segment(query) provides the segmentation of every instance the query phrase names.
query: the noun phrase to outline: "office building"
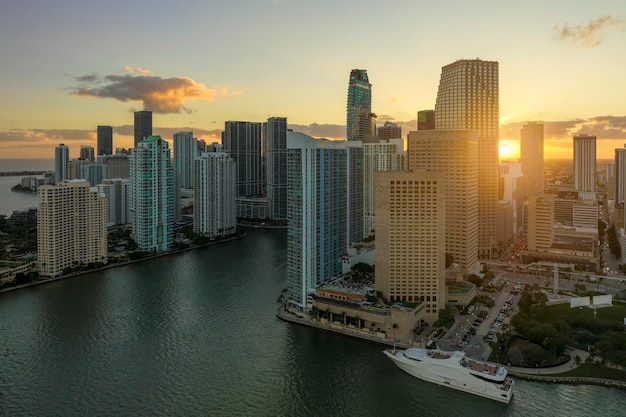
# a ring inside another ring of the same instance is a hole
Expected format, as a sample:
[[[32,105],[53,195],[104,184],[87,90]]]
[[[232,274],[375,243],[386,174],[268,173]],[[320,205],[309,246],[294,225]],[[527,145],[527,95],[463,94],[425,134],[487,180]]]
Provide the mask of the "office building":
[[[134,147],[137,147],[138,143],[152,135],[152,111],[144,110],[134,112]]]
[[[138,143],[136,148],[132,149],[129,160],[130,164],[129,208],[131,214],[132,236],[138,246],[138,250],[145,252],[157,252],[170,250],[173,239],[173,228],[175,204],[174,199],[175,187],[173,170],[168,143],[159,136],[150,136]]]
[[[104,179],[101,184],[97,185],[98,190],[107,197],[108,225],[122,225],[130,223],[130,214],[128,197],[129,179],[115,178],[113,179]]]
[[[287,221],[287,118],[283,117],[270,117],[265,125],[264,133],[265,139],[264,143],[266,167],[266,189],[267,197],[270,203],[270,219],[277,221]]]
[[[345,253],[348,245],[347,227],[348,215],[347,203],[348,181],[347,175],[348,157],[345,145],[331,141],[320,142],[302,134],[294,134],[304,140],[296,144],[294,140],[290,141],[287,157],[287,211],[288,223],[287,246],[287,270],[288,292],[291,305],[294,309],[305,310],[311,306],[310,292],[319,285],[343,273],[341,258]]]
[[[391,122],[387,122],[382,126],[378,127],[376,130],[376,136],[381,140],[386,140],[402,138],[402,130],[401,126]]]
[[[83,167],[89,163],[86,159],[76,158],[69,161],[67,165],[67,178],[72,180],[77,179],[84,179]]]
[[[596,183],[596,136],[587,135],[583,135],[574,136],[573,141],[574,167],[574,188],[578,191],[595,191]]]
[[[174,169],[177,170],[180,187],[184,189],[193,189],[194,173],[194,160],[198,155],[198,148],[197,141],[193,136],[193,132],[189,131],[187,132],[182,132],[174,133],[173,137],[174,155]]]
[[[81,145],[80,148],[80,158],[83,159],[87,160],[89,162],[94,162],[95,158],[94,153],[94,149],[92,146],[86,145]]]
[[[435,108],[435,129],[468,129],[477,132],[479,155],[479,186],[478,190],[479,202],[479,240],[478,245],[479,257],[488,257],[492,243],[496,237],[496,212],[498,200],[499,128],[499,97],[498,62],[475,59],[476,60],[459,60],[442,68]]]
[[[478,190],[479,160],[477,135],[474,131],[466,130],[420,130],[409,132],[407,149],[409,170],[438,172],[442,174],[446,180],[445,197],[445,252],[453,257],[454,262],[460,265],[461,271],[464,275],[479,272],[478,253]]]
[[[63,274],[68,268],[95,263],[107,263],[106,197],[93,188],[84,180],[64,180],[55,185],[42,185],[38,191],[37,232],[38,262],[40,275],[46,277],[55,277]]]
[[[617,188],[616,167],[617,153],[615,156],[615,161],[607,162],[606,165],[606,170],[605,174],[606,180],[606,185],[607,199],[611,200],[615,200],[616,192]]]
[[[347,126],[346,137],[348,141],[357,140],[363,140],[363,138],[371,128],[371,117],[373,114],[371,108],[371,87],[366,70],[358,69],[353,69],[350,73],[347,101]]]
[[[554,198],[550,195],[541,195],[539,196],[532,196],[528,197],[528,214],[527,237],[527,247],[529,251],[545,252],[549,250],[552,245],[554,236]]]
[[[214,152],[205,152],[194,160],[194,212],[193,229],[194,233],[213,239],[222,236],[227,236],[236,233],[236,165],[233,159],[227,154],[219,150]]]
[[[106,164],[108,168],[108,178],[129,178],[129,160],[128,155],[124,154],[115,154],[111,155],[99,155],[97,158],[98,163]]]
[[[103,126],[99,125],[97,128],[97,155],[109,155],[113,154],[113,131],[112,126]]]
[[[400,138],[395,139],[382,139],[377,143],[363,143],[363,150],[364,155],[363,166],[363,191],[364,209],[363,213],[364,219],[363,233],[364,237],[369,236],[374,233],[375,223],[375,178],[376,172],[397,171],[402,171],[406,170],[407,164],[407,157],[404,148],[404,140]]]
[[[435,114],[434,110],[424,110],[418,111],[417,124],[418,130],[435,130]]]
[[[499,200],[499,212],[502,213],[502,208],[503,200],[511,204],[511,217],[510,222],[508,219],[497,222],[500,224],[512,225],[510,230],[498,230],[498,234],[500,238],[496,239],[498,243],[502,245],[507,244],[509,239],[502,240],[501,238],[516,235],[520,232],[523,226],[524,214],[524,206],[523,185],[524,175],[522,172],[522,164],[517,162],[505,161],[499,164],[500,171]]]
[[[529,122],[524,124],[520,132],[520,160],[523,177],[520,182],[521,194],[522,199],[532,195],[540,195],[544,193],[544,124],[535,122]]]
[[[418,171],[398,172],[380,172],[376,174],[376,220],[375,289],[391,302],[398,301],[414,303],[425,302],[425,320],[432,324],[437,320],[439,311],[445,307],[446,298],[445,279],[445,257],[446,195],[444,174],[438,172]]]
[[[69,162],[69,148],[65,144],[61,144],[55,148],[55,182],[59,182],[69,178],[68,166]]]
[[[613,192],[616,205],[617,204],[622,204],[625,202],[626,194],[626,145],[622,148],[615,148],[614,166],[613,164],[614,172],[614,188]],[[609,168],[607,164],[607,169]]]
[[[261,154],[261,136],[262,124],[256,122],[234,121],[227,121],[225,124],[225,129],[222,142],[224,147],[224,152],[228,153],[236,162],[238,171],[237,180],[237,195],[246,197],[257,196],[261,196],[265,194],[264,185],[264,175]]]
[[[106,164],[98,163],[87,163],[81,166],[82,173],[81,177],[89,182],[91,187],[94,187],[103,182],[103,180],[109,178],[109,168]]]

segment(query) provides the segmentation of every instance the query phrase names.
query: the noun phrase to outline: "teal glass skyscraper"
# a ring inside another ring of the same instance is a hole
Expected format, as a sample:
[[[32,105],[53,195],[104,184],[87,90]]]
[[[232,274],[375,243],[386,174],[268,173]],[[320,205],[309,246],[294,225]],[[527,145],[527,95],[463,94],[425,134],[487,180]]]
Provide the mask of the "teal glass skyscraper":
[[[348,141],[359,140],[355,139],[356,125],[356,117],[358,113],[364,113],[367,115],[371,115],[371,87],[366,70],[358,69],[353,69],[350,74],[347,103],[347,127],[346,138]]]

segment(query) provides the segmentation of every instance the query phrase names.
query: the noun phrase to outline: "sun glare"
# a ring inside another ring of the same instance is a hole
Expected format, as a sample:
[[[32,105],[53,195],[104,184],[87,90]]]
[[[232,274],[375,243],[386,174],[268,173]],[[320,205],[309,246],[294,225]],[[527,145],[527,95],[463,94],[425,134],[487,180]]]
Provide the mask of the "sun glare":
[[[507,160],[512,161],[516,161],[519,157],[519,141],[511,140],[499,140],[499,157],[500,161]]]

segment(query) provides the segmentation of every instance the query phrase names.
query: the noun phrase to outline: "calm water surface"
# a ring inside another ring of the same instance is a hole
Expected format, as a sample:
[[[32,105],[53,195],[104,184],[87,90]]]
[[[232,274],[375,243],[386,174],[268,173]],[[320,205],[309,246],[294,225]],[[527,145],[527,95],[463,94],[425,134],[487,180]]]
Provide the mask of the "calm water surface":
[[[508,406],[422,382],[401,372],[383,354],[380,346],[282,322],[275,317],[276,299],[285,284],[286,258],[286,232],[279,230],[249,230],[246,239],[19,291],[0,295],[0,416],[74,416],[87,415],[170,416],[499,416],[551,416],[622,415],[626,406],[626,392],[598,387],[538,384],[518,381],[514,401]]]

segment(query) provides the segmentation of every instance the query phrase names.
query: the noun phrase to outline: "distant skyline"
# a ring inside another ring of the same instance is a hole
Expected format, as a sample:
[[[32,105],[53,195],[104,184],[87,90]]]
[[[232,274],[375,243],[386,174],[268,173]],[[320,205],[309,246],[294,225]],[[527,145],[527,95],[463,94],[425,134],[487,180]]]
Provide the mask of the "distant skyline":
[[[517,157],[520,130],[525,121],[542,121],[545,126],[545,158],[572,158],[573,135],[585,133],[597,136],[597,158],[608,159],[626,143],[626,84],[622,81],[626,62],[626,13],[622,0],[529,2],[505,4],[492,0],[469,3],[460,0],[436,3],[396,1],[321,1],[313,3],[278,0],[215,2],[191,0],[178,4],[162,0],[147,2],[84,2],[32,0],[6,3],[0,15],[0,72],[0,158],[54,158],[54,148],[62,142],[70,147],[70,158],[79,156],[80,145],[96,146],[96,126],[113,125],[114,147],[133,147],[133,110],[153,110],[153,133],[171,142],[174,132],[192,130],[197,138],[218,142],[226,120],[261,122],[272,116],[287,117],[290,128],[317,137],[345,140],[346,122],[347,75],[351,69],[366,69],[372,86],[372,111],[377,114],[379,125],[389,120],[403,127],[403,135],[416,128],[417,111],[434,108],[441,68],[459,59],[477,58],[499,62],[500,84],[500,159]]]

